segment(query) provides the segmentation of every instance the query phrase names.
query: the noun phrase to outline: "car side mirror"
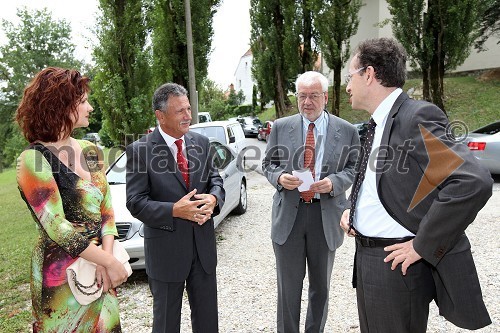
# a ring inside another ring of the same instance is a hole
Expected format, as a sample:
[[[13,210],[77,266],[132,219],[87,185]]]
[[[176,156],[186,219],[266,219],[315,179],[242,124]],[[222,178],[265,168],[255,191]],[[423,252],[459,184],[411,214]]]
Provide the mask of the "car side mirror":
[[[235,141],[235,136],[230,136],[229,139],[229,143],[235,143],[236,139]]]

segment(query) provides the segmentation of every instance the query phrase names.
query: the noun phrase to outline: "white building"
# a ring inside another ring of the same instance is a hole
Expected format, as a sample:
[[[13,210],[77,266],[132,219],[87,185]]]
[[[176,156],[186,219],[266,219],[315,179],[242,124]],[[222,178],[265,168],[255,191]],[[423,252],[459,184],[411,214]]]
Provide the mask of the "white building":
[[[252,104],[253,85],[255,84],[251,73],[252,61],[253,58],[251,49],[249,49],[241,58],[234,74],[235,80],[234,87],[236,94],[241,90],[243,91],[245,98],[242,104]]]

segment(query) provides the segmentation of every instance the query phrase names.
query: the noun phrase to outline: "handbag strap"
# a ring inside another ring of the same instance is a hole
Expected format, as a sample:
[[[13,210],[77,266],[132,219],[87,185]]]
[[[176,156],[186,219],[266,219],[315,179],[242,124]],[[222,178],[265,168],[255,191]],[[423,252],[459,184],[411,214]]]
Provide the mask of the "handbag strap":
[[[86,286],[82,284],[78,281],[76,277],[76,272],[75,274],[74,270],[71,270],[71,277],[74,283],[76,288],[83,294],[87,296],[95,295],[97,293],[102,289],[100,288],[96,289],[95,291],[91,292],[86,291],[86,289],[89,289],[97,285],[97,277],[94,281],[92,285]]]

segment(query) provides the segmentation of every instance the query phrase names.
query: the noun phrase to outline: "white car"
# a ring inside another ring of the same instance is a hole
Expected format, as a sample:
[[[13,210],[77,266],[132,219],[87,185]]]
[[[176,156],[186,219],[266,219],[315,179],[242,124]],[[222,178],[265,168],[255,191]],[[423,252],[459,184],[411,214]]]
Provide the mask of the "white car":
[[[97,133],[86,133],[83,138],[81,139],[89,141],[95,144],[101,143],[100,142],[101,140],[99,134]]]
[[[198,115],[198,123],[211,122],[212,120],[211,116],[209,112],[199,112]]]
[[[106,171],[107,180],[110,185],[113,207],[115,216],[116,226],[119,234],[118,239],[122,242],[130,257],[129,261],[133,270],[145,269],[144,246],[143,223],[132,216],[126,207],[126,153],[122,153],[118,158]],[[236,153],[230,148],[217,140],[211,139],[210,144],[211,153],[214,164],[219,170],[219,172],[224,182],[223,186],[226,192],[224,205],[220,214],[214,217],[214,226],[217,227],[220,222],[230,213],[241,214],[245,213],[247,208],[247,184],[246,175],[242,166],[242,159],[238,159]]]
[[[246,146],[245,135],[241,126],[239,122],[235,121],[211,121],[213,122],[200,123],[191,125],[190,128],[193,131],[205,136],[209,138],[213,138],[232,148],[238,155],[245,150]]]

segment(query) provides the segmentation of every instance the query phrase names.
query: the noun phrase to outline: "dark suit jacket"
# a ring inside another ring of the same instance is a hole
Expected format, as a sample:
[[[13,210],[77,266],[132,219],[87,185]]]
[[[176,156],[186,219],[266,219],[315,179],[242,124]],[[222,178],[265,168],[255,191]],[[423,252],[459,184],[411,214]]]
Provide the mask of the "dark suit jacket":
[[[396,101],[388,116],[381,142],[381,148],[377,163],[377,190],[382,203],[389,214],[404,227],[416,235],[413,244],[417,253],[433,266],[433,274],[437,291],[437,302],[441,315],[456,325],[464,328],[475,329],[488,325],[491,321],[483,301],[477,274],[471,253],[469,241],[464,232],[468,225],[473,222],[477,214],[492,194],[492,180],[488,171],[477,163],[466,145],[454,141],[447,130],[448,120],[442,110],[430,103],[410,99],[407,94],[402,93]]]
[[[190,186],[188,190],[175,160],[158,129],[128,146],[127,151],[127,207],[132,215],[144,223],[146,271],[151,278],[165,282],[182,282],[187,278],[192,262],[194,247],[195,246],[204,270],[209,274],[214,273],[217,261],[213,218],[201,226],[191,221],[172,217],[173,204],[190,191],[196,188],[198,193],[208,193],[216,196],[218,205],[214,211],[213,216],[217,215],[224,202],[225,194],[223,187],[223,182],[217,170],[213,167],[209,153],[209,139],[194,132],[185,133],[186,149],[190,175]]]
[[[282,173],[288,173],[303,168],[303,160],[304,144],[302,115],[298,114],[276,120],[268,140],[266,152],[262,165],[264,174],[272,185],[277,189],[273,198],[271,237],[274,242],[280,245],[285,243],[294,225],[299,205],[300,195],[298,190],[289,191],[278,185],[277,180]],[[323,227],[329,250],[334,251],[343,243],[344,233],[340,227],[339,222],[346,203],[345,191],[351,186],[355,171],[356,160],[359,152],[359,137],[354,126],[342,119],[329,114],[328,126],[325,141],[325,146],[320,179],[329,178],[333,185],[333,192],[320,194],[320,201]]]

